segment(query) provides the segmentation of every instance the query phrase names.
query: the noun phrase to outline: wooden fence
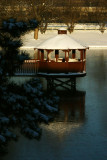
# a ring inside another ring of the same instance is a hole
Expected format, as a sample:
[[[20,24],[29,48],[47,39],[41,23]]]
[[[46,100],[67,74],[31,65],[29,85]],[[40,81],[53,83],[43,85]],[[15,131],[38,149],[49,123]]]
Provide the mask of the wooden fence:
[[[36,59],[32,59],[30,60],[25,60],[23,64],[17,69],[15,75],[36,75],[38,71],[38,61]]]

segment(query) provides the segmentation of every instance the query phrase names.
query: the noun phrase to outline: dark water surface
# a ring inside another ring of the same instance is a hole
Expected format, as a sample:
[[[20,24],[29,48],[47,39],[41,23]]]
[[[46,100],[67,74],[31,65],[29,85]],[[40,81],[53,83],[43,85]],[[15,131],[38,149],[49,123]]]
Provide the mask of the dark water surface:
[[[42,136],[40,141],[33,140],[29,140],[22,136],[20,138],[18,142],[11,142],[8,147],[9,153],[2,160],[107,160],[107,50],[103,50],[89,50],[87,53],[87,77],[77,79],[77,88],[78,92],[74,95],[70,95],[65,92],[62,92],[61,100],[59,105],[60,109],[60,114],[56,116],[55,121],[48,125],[42,124],[43,132]]]

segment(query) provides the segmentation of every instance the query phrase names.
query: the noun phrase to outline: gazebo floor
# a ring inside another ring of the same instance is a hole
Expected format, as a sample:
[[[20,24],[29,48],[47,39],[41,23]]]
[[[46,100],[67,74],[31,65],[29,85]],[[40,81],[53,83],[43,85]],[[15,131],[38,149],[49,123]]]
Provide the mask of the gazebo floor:
[[[86,72],[78,72],[74,73],[76,72],[61,73],[50,73],[38,72],[37,75],[39,77],[52,78],[72,78],[76,77],[74,78],[78,77],[82,77],[86,76]]]

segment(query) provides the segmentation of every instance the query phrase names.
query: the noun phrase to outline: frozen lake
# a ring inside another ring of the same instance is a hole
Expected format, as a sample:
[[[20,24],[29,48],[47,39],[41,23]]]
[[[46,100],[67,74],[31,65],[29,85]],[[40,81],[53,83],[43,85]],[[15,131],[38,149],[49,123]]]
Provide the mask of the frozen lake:
[[[33,140],[29,140],[22,136],[20,137],[18,142],[11,142],[8,147],[9,152],[6,156],[1,159],[4,160],[107,160],[107,50],[101,49],[99,50],[97,49],[87,51],[87,77],[77,79],[77,88],[78,92],[74,95],[70,95],[65,92],[61,95],[61,100],[59,105],[60,109],[59,115],[56,115],[55,121],[47,125],[42,124],[41,126],[43,130],[42,136],[40,141]]]

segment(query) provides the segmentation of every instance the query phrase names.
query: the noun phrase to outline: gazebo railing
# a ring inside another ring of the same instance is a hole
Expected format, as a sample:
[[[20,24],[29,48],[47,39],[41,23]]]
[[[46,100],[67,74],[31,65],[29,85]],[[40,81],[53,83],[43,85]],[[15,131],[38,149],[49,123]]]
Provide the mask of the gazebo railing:
[[[85,71],[85,61],[81,61],[65,62],[59,62],[61,61],[55,62],[52,61],[48,62],[50,61],[45,61],[41,62],[41,61],[36,59],[32,59],[30,60],[25,60],[23,64],[16,70],[16,75],[35,75],[39,72],[50,73],[60,73],[75,72],[81,72]]]

